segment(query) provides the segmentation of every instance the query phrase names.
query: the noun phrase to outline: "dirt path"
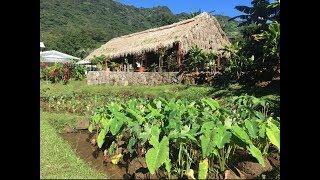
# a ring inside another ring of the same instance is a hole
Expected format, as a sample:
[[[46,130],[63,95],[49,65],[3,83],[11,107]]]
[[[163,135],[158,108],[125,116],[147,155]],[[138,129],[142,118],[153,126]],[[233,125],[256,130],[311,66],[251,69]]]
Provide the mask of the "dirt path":
[[[97,170],[107,174],[108,177],[112,179],[122,179],[127,178],[126,172],[125,168],[120,168],[120,167],[116,165],[110,164],[109,163],[105,165],[103,162],[103,153],[96,150],[96,147],[91,146],[89,142],[89,133],[84,131],[79,131],[81,132],[73,133],[64,133],[60,135],[71,145],[71,146],[73,150],[75,150],[78,155],[92,166],[97,169]]]

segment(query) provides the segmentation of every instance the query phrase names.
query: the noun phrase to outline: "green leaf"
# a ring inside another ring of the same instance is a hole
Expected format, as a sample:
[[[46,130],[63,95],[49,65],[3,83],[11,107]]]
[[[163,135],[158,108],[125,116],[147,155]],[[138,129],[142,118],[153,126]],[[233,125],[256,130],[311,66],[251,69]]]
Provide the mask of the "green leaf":
[[[249,136],[248,135],[242,128],[237,125],[233,126],[231,128],[232,133],[244,142],[248,144],[252,144],[252,141],[251,141]]]
[[[93,124],[90,124],[88,128],[88,130],[91,134],[93,131]]]
[[[158,146],[152,148],[147,151],[146,156],[146,160],[147,166],[151,174],[154,174],[157,169],[168,159],[169,155],[169,141],[167,137],[165,135],[159,144],[157,141],[157,143],[153,142],[153,144],[158,144]]]
[[[135,137],[133,136],[129,139],[128,143],[127,148],[131,154],[132,153],[133,153],[135,149],[133,148],[135,145],[137,141]]]
[[[98,135],[97,140],[98,147],[101,148],[104,142],[106,134],[107,134],[107,129],[101,129],[101,130]]]
[[[261,138],[265,138],[266,132],[266,124],[264,123],[263,122],[260,126],[259,131],[259,135]]]
[[[266,133],[268,138],[273,145],[276,146],[279,151],[280,151],[280,131],[278,127],[276,125],[272,124],[271,126],[266,128]]]
[[[224,121],[224,124],[227,129],[230,129],[232,125],[232,119],[228,117],[226,117]]]
[[[172,165],[171,167],[171,161],[168,157],[165,162],[163,163],[165,163],[165,167],[166,171],[170,174],[171,172]]]
[[[136,120],[140,123],[138,124],[143,124],[141,123],[145,122],[145,118],[142,116],[141,115],[139,111],[135,111],[131,109],[127,109],[127,113],[128,112],[136,118]]]
[[[159,143],[158,141],[159,141],[160,130],[159,127],[158,127],[154,125],[151,127],[151,136],[149,142],[149,143],[155,147],[157,147]]]
[[[117,146],[115,142],[113,141],[110,146],[109,145],[108,152],[109,156],[112,156],[113,154],[116,150]]]
[[[218,101],[215,100],[210,98],[205,98],[201,100],[203,101],[201,102],[203,102],[208,105],[209,105],[212,110],[215,110],[219,108],[220,107]]]
[[[221,125],[216,128],[216,133],[213,139],[214,144],[220,149],[222,149],[223,148],[225,144],[230,142],[230,139],[232,135],[231,133],[227,131],[225,127]]]
[[[203,133],[209,132],[211,130],[215,127],[215,123],[211,121],[210,122],[206,122],[202,124],[200,132]]]
[[[252,156],[256,158],[258,160],[259,164],[261,164],[264,168],[265,166],[265,162],[263,157],[261,151],[252,144],[250,144],[248,148],[247,146],[247,148]]]
[[[212,152],[215,145],[213,141],[213,138],[215,131],[206,131],[205,134],[201,135],[200,137],[200,141],[202,152],[203,157],[208,157]]]
[[[259,137],[257,136],[258,132],[258,126],[256,122],[251,120],[246,119],[244,122],[245,122],[245,126],[249,133],[250,137],[255,139],[255,138]]]
[[[207,178],[208,168],[208,159],[204,159],[203,161],[199,162],[199,170],[198,179],[205,179]]]
[[[116,135],[119,131],[121,128],[123,124],[124,123],[122,119],[119,119],[114,118],[110,119],[110,133],[111,131],[112,135]]]
[[[261,112],[257,111],[255,111],[255,114],[259,119],[264,120],[266,118]]]

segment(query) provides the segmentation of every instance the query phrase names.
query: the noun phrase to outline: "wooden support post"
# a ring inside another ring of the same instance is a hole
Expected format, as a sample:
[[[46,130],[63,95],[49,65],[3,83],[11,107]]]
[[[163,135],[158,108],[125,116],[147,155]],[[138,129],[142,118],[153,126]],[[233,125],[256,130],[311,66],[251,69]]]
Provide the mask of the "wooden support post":
[[[110,59],[106,58],[105,61],[105,71],[110,71],[110,69],[108,67],[108,60]]]
[[[163,61],[164,53],[162,52],[160,52],[159,59],[159,72],[162,72]]]
[[[178,43],[177,52],[176,50],[177,54],[176,53],[177,57],[176,55],[177,59],[178,65],[180,67],[182,63],[181,62],[183,57],[183,53],[181,47],[181,43]]]

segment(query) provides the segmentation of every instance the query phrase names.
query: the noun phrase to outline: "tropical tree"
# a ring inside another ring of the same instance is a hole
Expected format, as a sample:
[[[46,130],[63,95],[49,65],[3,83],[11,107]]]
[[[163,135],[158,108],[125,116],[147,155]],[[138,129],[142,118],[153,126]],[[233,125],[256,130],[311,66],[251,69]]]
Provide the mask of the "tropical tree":
[[[267,23],[276,20],[280,21],[280,1],[277,1],[271,4],[269,0],[252,0],[251,4],[252,6],[253,7],[243,6],[236,6],[235,9],[243,13],[242,15],[236,16],[228,20],[231,20],[238,19],[243,20],[239,24],[239,26],[249,25],[250,24],[255,24],[259,26],[262,30],[267,28]]]

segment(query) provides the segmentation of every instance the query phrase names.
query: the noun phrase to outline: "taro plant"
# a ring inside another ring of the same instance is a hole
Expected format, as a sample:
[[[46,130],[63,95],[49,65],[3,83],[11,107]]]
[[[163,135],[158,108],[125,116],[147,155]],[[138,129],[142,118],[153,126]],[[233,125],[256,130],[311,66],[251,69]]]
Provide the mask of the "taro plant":
[[[210,98],[205,98],[195,101],[190,101],[183,99],[169,99],[159,98],[151,100],[134,99],[124,102],[118,101],[110,102],[105,106],[96,110],[93,114],[89,131],[97,130],[97,143],[98,147],[105,151],[110,158],[112,163],[117,164],[122,158],[125,153],[129,153],[129,156],[133,158],[134,156],[145,157],[147,167],[150,173],[154,174],[159,170],[165,170],[169,179],[173,173],[181,178],[185,176],[193,179],[196,174],[200,180],[208,177],[208,172],[215,169],[223,173],[227,168],[232,156],[236,149],[243,149],[256,158],[261,165],[265,165],[265,158],[269,151],[269,146],[273,146],[280,151],[280,124],[267,113],[259,119],[255,112],[263,111],[263,101],[259,102],[253,98],[248,98],[251,100],[244,101],[245,98],[242,97],[232,101],[234,105],[222,104],[215,100]],[[106,137],[112,143],[106,143]],[[245,114],[239,116],[243,111]]]

